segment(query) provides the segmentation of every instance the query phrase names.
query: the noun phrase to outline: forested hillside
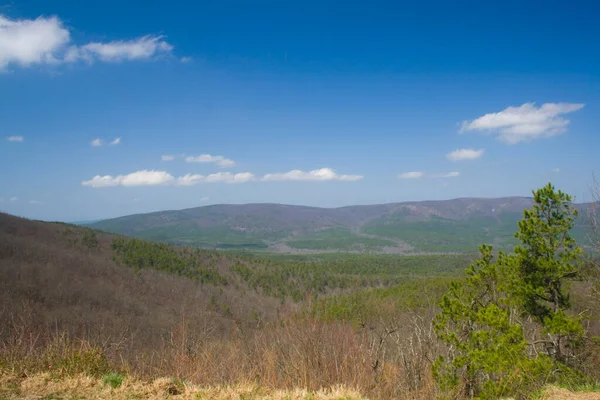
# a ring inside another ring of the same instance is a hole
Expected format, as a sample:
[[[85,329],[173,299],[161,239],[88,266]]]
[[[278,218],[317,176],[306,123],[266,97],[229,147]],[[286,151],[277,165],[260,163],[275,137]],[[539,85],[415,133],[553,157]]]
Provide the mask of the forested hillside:
[[[218,205],[175,211],[166,211],[128,216],[94,223],[89,226],[101,230],[180,245],[195,247],[231,249],[240,248],[292,254],[312,254],[334,252],[406,254],[411,253],[424,253],[472,252],[481,242],[507,249],[516,243],[513,236],[517,222],[522,216],[523,210],[531,205],[531,198],[512,197],[493,199],[477,199],[467,198],[443,201],[432,201],[344,207],[332,209],[274,204]],[[580,205],[581,210],[587,205]]]
[[[142,377],[168,375],[213,384],[244,381],[255,374],[261,374],[260,382],[277,387],[305,387],[315,389],[337,383],[365,385],[379,374],[372,363],[382,356],[369,344],[375,331],[356,332],[352,322],[340,324],[340,314],[319,311],[322,298],[393,286],[421,288],[426,279],[440,280],[432,299],[440,296],[445,277],[457,276],[470,260],[469,256],[408,256],[352,254],[314,258],[288,257],[259,257],[250,253],[225,253],[209,250],[178,247],[99,232],[88,228],[65,224],[40,222],[0,214],[0,298],[2,302],[0,338],[0,367],[29,371],[46,370],[53,374],[92,372],[102,376],[110,371],[130,370]],[[396,389],[391,381],[377,390],[393,393]],[[368,323],[377,323],[373,313]]]
[[[179,321],[179,316],[183,314],[191,316],[187,323],[210,325],[219,332],[228,332],[235,323],[249,326],[270,321],[297,308],[300,301],[333,293],[349,292],[372,287],[386,287],[419,277],[457,274],[468,261],[466,256],[423,256],[401,257],[381,255],[347,255],[334,258],[306,259],[264,258],[244,253],[229,254],[210,250],[177,247],[98,232],[88,228],[64,224],[32,221],[0,213],[0,267],[3,277],[0,288],[4,316],[19,315],[31,323],[54,329],[66,329],[74,334],[92,334],[99,330],[134,336],[149,344],[161,340],[161,335]]]

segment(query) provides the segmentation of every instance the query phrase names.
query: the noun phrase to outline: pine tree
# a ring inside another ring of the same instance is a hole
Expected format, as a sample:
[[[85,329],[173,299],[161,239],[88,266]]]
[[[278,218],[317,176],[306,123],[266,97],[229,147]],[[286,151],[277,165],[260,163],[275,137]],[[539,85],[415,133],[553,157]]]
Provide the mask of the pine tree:
[[[522,242],[512,254],[499,253],[495,260],[491,246],[484,245],[480,248],[481,258],[467,269],[465,281],[453,283],[440,304],[440,311],[435,320],[435,329],[438,336],[448,347],[447,357],[440,357],[434,365],[434,374],[441,389],[450,393],[460,390],[468,397],[491,398],[515,394],[537,380],[546,380],[550,375],[559,380],[561,373],[575,376],[574,371],[576,350],[585,333],[579,318],[568,313],[570,305],[567,289],[568,282],[579,275],[581,251],[569,233],[574,226],[577,213],[571,202],[572,198],[549,184],[533,193],[534,206],[526,211],[515,236]],[[525,331],[524,326],[529,320],[532,327]]]
[[[449,346],[448,358],[440,357],[434,365],[434,374],[441,390],[452,397],[452,393],[461,390],[466,397],[497,398],[512,394],[515,387],[519,386],[531,377],[531,372],[543,366],[544,360],[530,360],[527,356],[527,342],[515,308],[515,303],[506,289],[507,277],[503,275],[511,270],[506,266],[515,261],[515,257],[500,252],[495,261],[492,252],[492,247],[484,245],[480,248],[481,258],[470,266],[466,272],[467,276],[463,283],[454,282],[440,304],[441,311],[436,317],[434,328],[439,338]]]
[[[543,326],[543,333],[547,335],[548,340],[537,340],[543,347],[543,351],[556,361],[569,364],[573,355],[573,349],[578,346],[584,333],[579,318],[568,315],[566,311],[570,308],[570,301],[567,289],[568,282],[580,274],[582,250],[571,236],[569,231],[574,227],[577,211],[572,204],[572,197],[549,184],[533,193],[534,204],[532,208],[524,211],[524,217],[519,223],[519,229],[515,235],[522,243],[514,249],[518,259],[511,290],[521,300],[524,311]]]

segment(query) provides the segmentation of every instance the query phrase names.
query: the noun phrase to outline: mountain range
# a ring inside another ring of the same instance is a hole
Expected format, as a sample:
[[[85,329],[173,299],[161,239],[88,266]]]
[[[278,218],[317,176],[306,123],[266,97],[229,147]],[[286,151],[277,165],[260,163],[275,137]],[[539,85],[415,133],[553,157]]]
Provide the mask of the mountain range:
[[[92,223],[88,226],[99,230],[179,245],[208,248],[234,249],[238,248],[297,254],[333,252],[413,253],[434,252],[475,252],[479,244],[486,243],[504,249],[515,244],[514,234],[525,209],[531,206],[533,199],[525,197],[505,197],[501,198],[461,198],[449,200],[410,202],[325,208],[278,204],[212,205],[187,209],[131,215]],[[585,238],[582,218],[575,232],[576,237]],[[584,211],[587,204],[577,204],[577,208]]]

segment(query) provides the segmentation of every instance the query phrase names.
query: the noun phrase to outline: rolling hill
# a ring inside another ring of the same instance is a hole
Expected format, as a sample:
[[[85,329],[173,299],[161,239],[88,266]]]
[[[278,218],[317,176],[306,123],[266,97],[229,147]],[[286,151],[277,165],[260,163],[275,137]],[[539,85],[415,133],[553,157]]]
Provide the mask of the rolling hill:
[[[531,199],[523,197],[490,198],[464,198],[442,201],[412,202],[330,208],[323,208],[275,204],[215,205],[172,211],[165,211],[127,216],[98,222],[87,225],[95,229],[174,244],[205,248],[219,248],[223,249],[242,248],[294,254],[304,254],[334,252],[414,253],[427,252],[474,252],[480,243],[489,243],[501,248],[511,246],[515,243],[513,236],[524,209],[531,205]]]
[[[267,322],[275,320],[286,310],[290,311],[308,295],[319,296],[374,287],[385,287],[403,282],[413,277],[453,275],[469,262],[462,256],[427,256],[399,257],[384,255],[359,255],[319,261],[273,259],[261,258],[246,254],[233,255],[209,249],[185,248],[99,232],[88,228],[69,224],[35,221],[0,213],[0,303],[0,327],[0,339],[11,334],[13,324],[30,323],[46,331],[63,330],[78,336],[127,332],[149,346],[163,341],[162,334],[178,324],[182,314],[189,315],[187,322],[199,329],[208,322],[221,336],[235,328],[256,326],[257,321]]]
[[[0,394],[0,398],[22,398],[27,391],[25,379],[39,373],[43,387],[31,395],[47,398],[80,396],[89,397],[90,393],[67,393],[64,388],[49,389],[47,376],[55,382],[81,375],[105,379],[116,375],[152,379],[163,376],[173,379],[156,398],[172,389],[180,393],[183,380],[204,386],[237,385],[253,381],[265,388],[291,389],[298,387],[314,390],[348,384],[370,387],[376,376],[373,357],[366,353],[368,338],[346,323],[324,321],[313,307],[326,297],[397,286],[406,289],[397,301],[412,305],[424,305],[423,287],[444,288],[449,277],[458,275],[470,261],[464,255],[430,255],[406,256],[355,254],[317,260],[293,260],[281,255],[265,258],[247,254],[234,255],[210,249],[185,248],[100,232],[76,225],[35,221],[0,213]],[[395,377],[388,385],[380,385],[374,398],[387,398],[379,394],[384,391],[392,393],[388,398],[398,398],[395,387],[403,388]],[[327,316],[335,318],[344,307],[343,303]],[[432,278],[432,285],[421,285]]]

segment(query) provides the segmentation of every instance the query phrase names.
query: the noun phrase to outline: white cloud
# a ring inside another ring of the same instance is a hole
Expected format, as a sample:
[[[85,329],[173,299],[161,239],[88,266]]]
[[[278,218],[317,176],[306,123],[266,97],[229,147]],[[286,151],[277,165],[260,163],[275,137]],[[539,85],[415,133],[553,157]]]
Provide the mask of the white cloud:
[[[103,176],[97,175],[87,181],[83,181],[81,185],[96,188],[123,186],[123,187],[146,186],[173,185],[178,186],[190,186],[202,183],[215,183],[219,182],[226,183],[242,183],[255,180],[254,174],[246,172],[233,174],[229,172],[221,172],[209,175],[189,174],[176,178],[166,171],[146,170],[141,170],[125,175],[112,176],[108,175]]]
[[[218,182],[237,183],[241,183],[251,181],[255,179],[254,174],[248,172],[232,174],[228,172],[224,173],[220,171],[219,173],[211,174],[206,177],[206,182]]]
[[[454,151],[447,154],[446,156],[449,160],[453,161],[472,160],[480,158],[484,153],[484,149],[474,150],[476,149],[470,149],[464,148],[466,149],[457,149]]]
[[[9,198],[10,202],[15,202],[19,200],[20,199],[16,196],[11,197],[10,200]]]
[[[159,55],[171,53],[173,46],[163,40],[163,36],[157,36],[148,35],[132,40],[119,40],[106,43],[93,42],[79,47],[75,46],[71,46],[65,55],[65,61],[73,62],[81,59],[90,62],[98,59],[105,62],[114,62],[140,60],[147,60]]]
[[[42,205],[45,204],[41,201],[37,200],[29,200],[29,202],[27,203],[34,205]]]
[[[195,162],[196,163],[214,163],[223,168],[236,166],[236,163],[232,160],[226,158],[222,156],[213,156],[209,154],[203,154],[195,157],[193,156],[189,156],[185,158],[185,161],[189,163]]]
[[[181,57],[180,60],[180,62],[184,63],[188,63],[192,61],[192,58],[190,57]]]
[[[89,143],[94,147],[98,147],[102,146],[103,143],[101,139],[99,138],[97,138],[93,140]]]
[[[254,174],[247,172],[233,174],[229,172],[220,172],[208,175],[192,174],[187,174],[181,177],[177,178],[176,184],[180,186],[189,186],[201,183],[214,183],[218,182],[229,183],[243,183],[251,181],[255,179]]]
[[[119,137],[115,138],[112,142],[111,140],[110,145],[117,145],[121,143],[121,139],[122,138]]]
[[[15,142],[22,142],[24,141],[24,137],[22,136],[10,136],[6,138],[8,141]]]
[[[175,157],[174,155],[163,155],[162,157],[161,155],[161,160],[164,161],[172,161],[176,158]]]
[[[70,40],[70,34],[68,30],[64,28],[61,21],[55,16],[47,18],[40,17],[34,20],[11,20],[0,14],[0,71],[10,64],[16,64],[22,66],[29,66],[33,64],[54,63],[58,63],[61,57],[60,52]]]
[[[363,179],[363,176],[359,175],[342,175],[338,174],[333,170],[329,168],[322,168],[320,169],[314,170],[307,172],[299,170],[294,170],[284,173],[272,173],[264,175],[262,179],[264,181],[331,181],[335,180],[340,181],[355,181]]]
[[[101,176],[97,175],[90,180],[81,182],[83,186],[89,186],[95,188],[123,186],[127,187],[138,186],[147,186],[162,185],[170,183],[174,181],[174,177],[170,174],[164,171],[146,170],[141,170],[125,175],[119,175],[114,177],[110,175]]]
[[[419,171],[413,171],[411,172],[407,172],[399,174],[398,177],[400,179],[407,179],[430,178],[445,178],[456,177],[460,176],[460,172],[437,173],[433,173],[429,174]]]
[[[412,172],[407,172],[399,174],[398,177],[401,179],[415,179],[419,178],[424,177],[425,174],[423,172],[417,171],[410,171]]]
[[[209,200],[209,197],[205,196],[202,197],[198,200],[204,202]]]
[[[580,110],[585,104],[569,103],[546,103],[537,109],[534,103],[526,103],[518,107],[509,107],[502,111],[495,113],[490,113],[471,121],[464,121],[459,132],[479,131],[495,132],[500,140],[510,144],[533,140],[539,138],[555,136],[565,132],[570,121],[560,115]]]
[[[61,20],[55,16],[32,19],[10,19],[0,14],[0,71],[11,65],[26,67],[38,64],[55,64],[83,60],[90,62],[97,60],[108,62],[114,62],[130,60],[148,60],[160,55],[170,54],[173,49],[172,45],[165,41],[163,36],[146,35],[132,40],[117,40],[105,43],[95,42],[82,45],[72,44],[70,31],[65,28]]]

